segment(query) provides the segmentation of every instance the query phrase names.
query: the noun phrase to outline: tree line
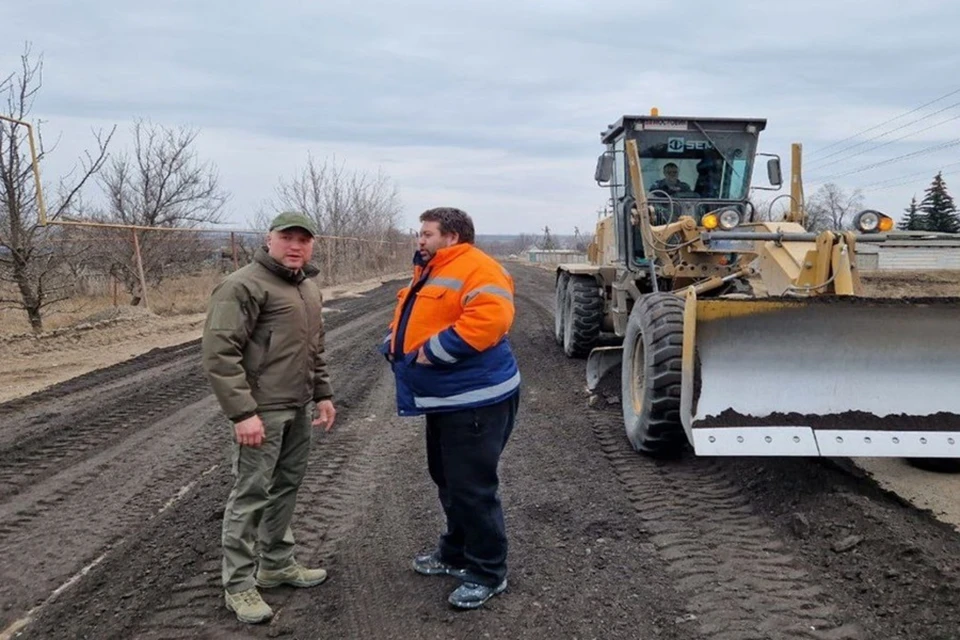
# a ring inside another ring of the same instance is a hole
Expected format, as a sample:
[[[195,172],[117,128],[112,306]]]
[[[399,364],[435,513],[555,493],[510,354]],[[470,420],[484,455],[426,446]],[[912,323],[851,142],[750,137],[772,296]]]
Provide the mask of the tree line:
[[[952,233],[960,233],[960,215],[940,171],[933,178],[919,203],[915,196],[896,225],[899,231],[922,231]],[[805,227],[810,231],[821,231],[826,230],[839,231],[851,229],[855,215],[865,208],[863,192],[858,189],[848,191],[833,183],[827,183],[818,188],[804,203]],[[758,219],[765,220],[781,220],[789,205],[786,199],[779,199],[771,208],[772,201],[755,200]]]
[[[0,119],[0,307],[24,311],[35,333],[42,331],[44,315],[52,307],[76,294],[90,278],[109,278],[122,284],[132,305],[144,299],[141,281],[153,287],[172,276],[195,272],[201,265],[221,262],[225,249],[247,261],[263,236],[240,236],[226,249],[222,236],[185,231],[222,225],[229,211],[230,195],[222,186],[217,167],[196,152],[197,130],[186,127],[169,127],[139,119],[132,126],[129,148],[113,150],[116,127],[93,132],[92,144],[69,173],[43,185],[37,193],[26,127],[12,121]],[[397,186],[382,172],[373,175],[350,169],[335,159],[319,160],[310,155],[304,167],[291,177],[280,178],[269,201],[247,221],[252,227],[266,229],[266,223],[278,210],[299,209],[314,218],[323,237],[317,240],[314,259],[326,283],[387,269],[395,260],[409,261],[409,236],[398,229],[402,209]],[[28,44],[20,58],[19,69],[0,79],[0,115],[28,123],[42,87],[43,56],[34,54]],[[33,124],[38,165],[42,167],[54,148],[48,147],[40,124]],[[68,225],[75,220],[164,230],[135,234],[118,229]],[[60,223],[44,227],[40,218],[40,195],[46,203],[47,221]]]
[[[915,195],[908,206],[904,211],[905,214],[898,223],[897,228],[902,231],[927,231],[951,233],[960,233],[960,217],[952,197],[949,193],[941,172],[937,172],[929,187],[925,190],[924,196],[918,205]]]

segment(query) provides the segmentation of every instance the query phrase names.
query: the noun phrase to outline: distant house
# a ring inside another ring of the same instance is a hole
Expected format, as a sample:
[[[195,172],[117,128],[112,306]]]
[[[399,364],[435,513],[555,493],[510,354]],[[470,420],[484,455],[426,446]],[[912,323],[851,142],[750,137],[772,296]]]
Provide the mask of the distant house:
[[[888,234],[888,239],[881,243],[857,243],[856,248],[858,266],[864,271],[881,270],[901,271],[922,270],[960,270],[960,235],[923,232],[897,232]]]

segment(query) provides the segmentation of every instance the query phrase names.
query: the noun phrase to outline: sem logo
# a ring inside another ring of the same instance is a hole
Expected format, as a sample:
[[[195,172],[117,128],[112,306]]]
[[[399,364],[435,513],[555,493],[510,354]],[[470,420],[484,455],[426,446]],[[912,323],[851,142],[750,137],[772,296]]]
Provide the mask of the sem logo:
[[[669,152],[675,153],[679,153],[683,151],[685,147],[685,139],[681,137],[672,137],[668,139],[667,148]]]
[[[686,150],[704,150],[712,148],[712,145],[706,141],[687,141],[682,137],[673,137],[668,138],[667,149],[669,153],[680,153]]]

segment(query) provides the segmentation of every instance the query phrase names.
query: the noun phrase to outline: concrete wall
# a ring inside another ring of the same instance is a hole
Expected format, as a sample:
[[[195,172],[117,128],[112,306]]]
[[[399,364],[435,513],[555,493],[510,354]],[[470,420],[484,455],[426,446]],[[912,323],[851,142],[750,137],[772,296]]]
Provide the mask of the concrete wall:
[[[587,254],[574,251],[564,250],[532,250],[527,252],[529,261],[533,263],[553,264],[570,263],[587,263]]]
[[[900,271],[925,270],[960,269],[960,242],[941,241],[921,245],[913,242],[891,241],[880,245],[857,244],[857,262],[861,270],[891,270]]]

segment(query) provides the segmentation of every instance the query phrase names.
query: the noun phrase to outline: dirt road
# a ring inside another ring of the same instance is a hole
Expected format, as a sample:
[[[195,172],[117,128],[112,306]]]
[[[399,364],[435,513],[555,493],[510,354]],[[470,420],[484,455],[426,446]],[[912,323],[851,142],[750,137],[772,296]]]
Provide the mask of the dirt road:
[[[269,625],[241,626],[223,606],[219,583],[219,525],[230,480],[226,456],[229,433],[200,371],[197,343],[162,349],[0,406],[0,636],[30,638],[568,638],[944,640],[960,638],[960,533],[835,464],[805,460],[690,460],[660,465],[633,454],[623,434],[617,405],[587,408],[582,361],[567,360],[552,340],[552,283],[548,271],[510,264],[518,287],[518,317],[512,336],[524,378],[520,419],[502,462],[503,495],[511,544],[510,589],[479,612],[455,612],[444,602],[453,580],[418,576],[409,569],[410,556],[431,546],[442,522],[426,470],[421,422],[396,418],[390,370],[376,352],[399,282],[330,304],[328,341],[340,412],[335,431],[317,436],[295,523],[302,561],[328,566],[330,581],[312,590],[276,589],[264,593],[278,615]]]

